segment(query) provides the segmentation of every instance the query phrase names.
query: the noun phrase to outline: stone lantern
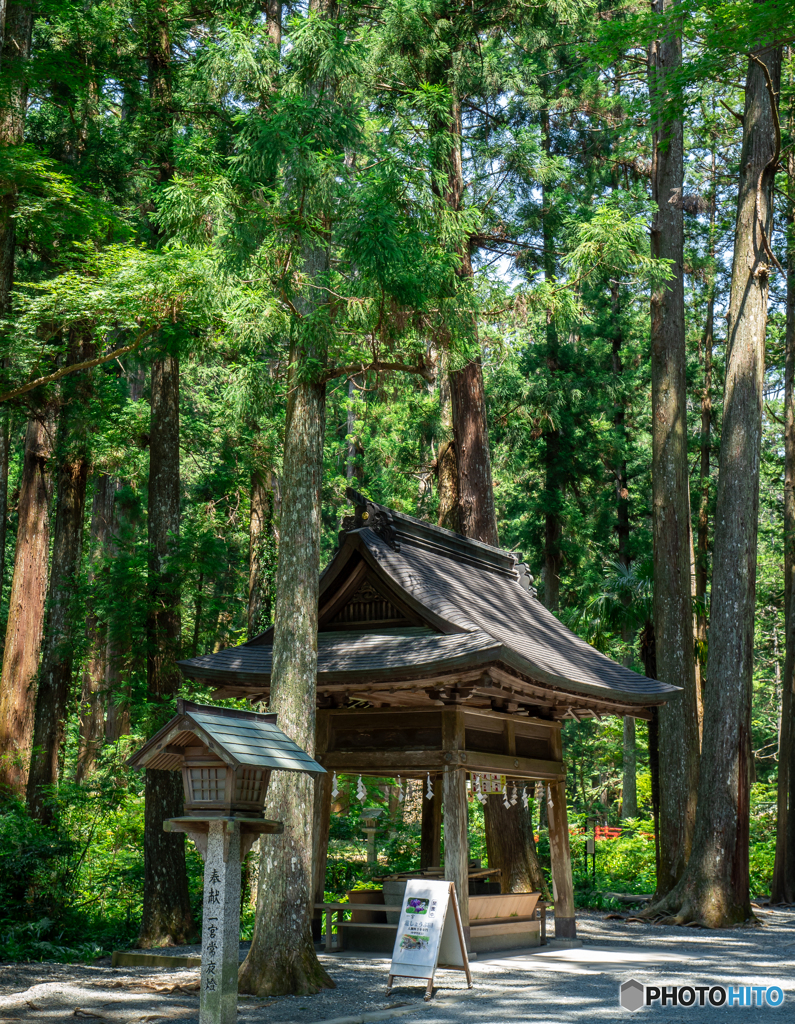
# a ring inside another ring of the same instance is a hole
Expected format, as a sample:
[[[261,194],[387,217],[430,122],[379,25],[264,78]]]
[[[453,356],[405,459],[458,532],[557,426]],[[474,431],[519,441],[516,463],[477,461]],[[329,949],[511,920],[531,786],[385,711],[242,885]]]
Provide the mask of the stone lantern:
[[[383,808],[375,807],[377,808],[363,808],[361,814],[362,831],[364,831],[367,841],[367,863],[377,863],[376,835],[378,824],[378,817],[383,814]]]
[[[205,861],[200,1006],[200,1024],[234,1024],[237,1017],[237,983],[239,956],[241,860],[261,834],[281,834],[284,825],[264,818],[264,804],[272,770],[282,770],[320,775],[326,771],[276,726],[277,715],[201,705],[177,699],[177,714],[127,762],[130,767],[182,771],[186,816],[164,821],[164,830],[189,834]]]

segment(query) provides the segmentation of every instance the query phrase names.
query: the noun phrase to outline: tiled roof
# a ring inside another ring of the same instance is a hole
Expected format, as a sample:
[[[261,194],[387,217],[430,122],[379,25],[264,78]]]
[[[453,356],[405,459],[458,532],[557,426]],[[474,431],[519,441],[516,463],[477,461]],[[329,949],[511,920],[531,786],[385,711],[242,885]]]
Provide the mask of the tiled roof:
[[[336,560],[347,558],[346,546],[355,545],[378,574],[422,618],[423,612],[436,628],[362,632],[321,632],[318,636],[318,682],[383,676],[409,666],[429,670],[500,661],[534,680],[567,691],[631,704],[658,703],[679,693],[679,688],[633,672],[607,657],[571,631],[536,599],[526,570],[510,552],[472,540],[379,505],[349,489],[357,514],[345,520],[346,531],[340,550],[321,578],[321,592],[333,593]],[[267,685],[270,676],[271,630],[245,645],[180,663],[186,675],[207,680]]]
[[[466,634],[442,635],[426,628],[416,627],[377,633],[364,633],[360,631],[337,631],[318,634],[318,673],[327,683],[338,676],[343,680],[356,677],[373,678],[379,674],[402,668],[416,667],[428,672],[437,665],[451,668],[457,664],[492,659],[500,652],[501,644],[488,634],[478,631]],[[179,662],[186,675],[223,681],[242,673],[248,682],[267,685],[270,676],[272,647],[268,646],[242,646]]]
[[[294,742],[278,727],[276,715],[257,713],[227,708],[210,707],[179,699],[177,715],[128,760],[131,766],[164,769],[177,769],[183,761],[178,749],[190,744],[192,737],[199,736],[222,760],[231,765],[316,774],[324,774],[325,770],[313,758]]]

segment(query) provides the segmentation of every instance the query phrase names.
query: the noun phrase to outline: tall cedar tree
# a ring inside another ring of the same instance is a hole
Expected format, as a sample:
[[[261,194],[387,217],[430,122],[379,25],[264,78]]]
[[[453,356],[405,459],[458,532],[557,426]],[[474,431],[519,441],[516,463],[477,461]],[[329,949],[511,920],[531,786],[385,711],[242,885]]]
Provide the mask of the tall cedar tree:
[[[63,403],[59,416],[59,434],[55,460],[56,510],[44,647],[35,704],[33,744],[27,790],[27,805],[32,816],[46,823],[53,820],[53,803],[47,799],[48,789],[56,784],[71,686],[75,648],[74,597],[76,593],[81,559],[85,504],[89,467],[88,437],[89,423],[86,406],[90,395],[90,378],[83,372],[65,381],[62,390]],[[68,358],[71,362],[79,362],[94,355],[94,344],[78,331],[70,340]]]
[[[296,303],[297,319],[293,318],[283,465],[282,498],[269,711],[277,713],[280,728],[309,754],[314,753],[316,736],[317,643],[324,438],[326,415],[326,383],[317,370],[326,366],[331,312],[324,283],[329,271],[328,237],[324,231],[306,235],[301,251],[304,288]],[[310,994],[335,985],[316,957],[312,932],[313,904],[313,823],[316,788],[323,787],[323,780],[297,774],[277,773],[268,793],[268,816],[284,823],[284,834],[261,842],[256,915],[251,947],[239,973],[239,991],[259,995]],[[281,18],[281,4],[269,6],[268,28],[273,44],[279,46],[281,36],[273,20]],[[321,78],[310,87],[315,99],[322,101],[334,91],[331,80]],[[335,17],[335,5],[327,0],[313,0],[311,11],[323,18]]]
[[[172,713],[174,699],[182,682],[177,664],[181,639],[180,584],[175,565],[180,527],[180,371],[177,351],[163,351],[153,362],[151,372],[151,415],[149,441],[148,542],[147,686],[150,702],[162,708],[156,727]],[[163,832],[164,821],[182,814],[184,798],[180,773],[145,770],[144,897],[139,943],[144,948],[192,941],[195,929],[188,893],[184,835]],[[168,4],[160,3],[143,8],[151,119],[149,128],[158,186],[166,184],[173,174],[172,46]]]
[[[715,536],[708,683],[705,693],[703,739],[696,822],[691,856],[682,879],[654,909],[675,923],[697,923],[707,927],[729,927],[752,919],[749,891],[749,833],[751,757],[751,716],[760,460],[769,272],[773,269],[769,242],[773,220],[773,185],[781,145],[777,111],[782,57],[781,47],[752,53],[748,64],[731,291],[727,323],[728,347],[715,523],[720,524]]]
[[[682,694],[661,709],[659,719],[660,800],[660,861],[657,879],[657,895],[667,894],[681,877],[690,855],[696,808],[699,747],[691,590],[690,519],[687,422],[686,347],[684,312],[684,239],[682,195],[683,179],[683,123],[675,102],[671,103],[672,79],[681,64],[681,27],[677,21],[678,0],[655,0],[655,11],[672,16],[665,23],[662,36],[651,44],[649,58],[649,88],[655,119],[651,175],[652,195],[656,204],[651,233],[651,255],[671,261],[672,278],[653,292],[651,303],[653,559],[654,563],[654,620],[658,679],[682,687]]]
[[[8,615],[0,691],[0,784],[23,796],[25,791],[33,728],[33,703],[43,629],[47,591],[50,530],[49,509],[52,486],[50,460],[55,422],[52,405],[31,409],[24,445],[23,470],[19,499],[16,552]],[[27,78],[34,18],[32,3],[10,3],[5,10],[4,36],[0,59],[3,89],[0,99],[0,147],[22,145],[28,96]],[[7,187],[0,196],[0,317],[9,315],[16,251],[15,188]],[[3,410],[0,432],[0,493],[7,495],[9,434],[8,409]],[[0,512],[3,520],[2,539],[4,545],[6,510],[4,502]]]

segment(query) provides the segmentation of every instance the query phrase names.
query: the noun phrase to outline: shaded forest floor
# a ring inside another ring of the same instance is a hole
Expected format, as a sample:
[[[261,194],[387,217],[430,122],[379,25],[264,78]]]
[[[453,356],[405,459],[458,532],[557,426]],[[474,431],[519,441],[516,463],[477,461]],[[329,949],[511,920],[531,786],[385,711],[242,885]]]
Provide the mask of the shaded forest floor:
[[[239,999],[239,1024],[312,1024],[381,1011],[378,1018],[437,1024],[495,1024],[541,1018],[548,1024],[572,1024],[624,1018],[618,1004],[618,985],[631,977],[650,985],[779,985],[785,992],[785,1004],[775,1012],[777,1021],[795,1021],[795,907],[760,911],[761,927],[715,932],[604,920],[604,913],[582,912],[577,916],[583,948],[477,958],[473,963],[474,990],[467,992],[462,974],[439,971],[434,1001],[426,1006],[420,985],[397,984],[389,1001],[383,996],[388,964],[383,958],[321,957],[339,986],[313,998]],[[167,971],[148,968],[112,968],[104,961],[90,966],[32,963],[0,965],[0,1022],[22,1020],[38,1024],[74,1024],[78,1020],[131,1024],[172,1020],[192,1024],[198,1021],[198,970]],[[750,1007],[722,1008],[714,1018],[743,1024],[763,1018],[766,1010]],[[691,1010],[658,1006],[644,1010],[645,1015],[673,1022],[690,1019]]]

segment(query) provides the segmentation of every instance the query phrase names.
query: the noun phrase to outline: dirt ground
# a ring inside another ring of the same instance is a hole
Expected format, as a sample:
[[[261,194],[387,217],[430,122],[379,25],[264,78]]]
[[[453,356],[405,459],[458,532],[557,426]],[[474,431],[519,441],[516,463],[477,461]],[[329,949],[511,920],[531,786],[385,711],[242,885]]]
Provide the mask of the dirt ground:
[[[762,926],[722,932],[675,928],[606,919],[605,913],[579,913],[578,930],[584,947],[572,950],[546,948],[482,956],[472,962],[474,989],[467,991],[462,973],[439,971],[433,1002],[424,1004],[423,985],[399,980],[388,1000],[384,990],[389,958],[351,954],[320,956],[338,987],[312,997],[268,999],[239,997],[239,1024],[317,1024],[334,1021],[391,1020],[429,1024],[522,1024],[530,1020],[542,1020],[547,1024],[591,1024],[628,1019],[618,1004],[618,986],[632,977],[648,985],[674,984],[779,985],[784,992],[784,1004],[777,1008],[703,1008],[651,1007],[642,1009],[641,1016],[665,1019],[670,1024],[694,1020],[703,1012],[715,1023],[745,1024],[770,1018],[778,1024],[795,1022],[795,907],[759,911]],[[198,1024],[198,969],[112,968],[109,961],[99,961],[90,966],[34,963],[0,965],[0,1022],[23,1021],[33,1024],[73,1024],[77,1021],[134,1024],[168,1022]]]

